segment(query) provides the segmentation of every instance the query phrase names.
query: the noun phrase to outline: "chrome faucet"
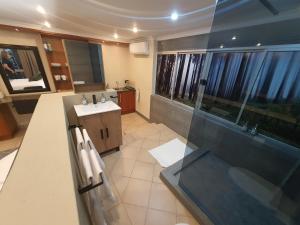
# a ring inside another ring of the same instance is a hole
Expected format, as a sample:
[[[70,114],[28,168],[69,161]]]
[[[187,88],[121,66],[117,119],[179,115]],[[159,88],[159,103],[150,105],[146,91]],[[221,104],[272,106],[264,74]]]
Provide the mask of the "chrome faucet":
[[[250,134],[254,136],[257,135],[257,130],[258,124],[256,124],[255,127],[254,127],[250,130]]]

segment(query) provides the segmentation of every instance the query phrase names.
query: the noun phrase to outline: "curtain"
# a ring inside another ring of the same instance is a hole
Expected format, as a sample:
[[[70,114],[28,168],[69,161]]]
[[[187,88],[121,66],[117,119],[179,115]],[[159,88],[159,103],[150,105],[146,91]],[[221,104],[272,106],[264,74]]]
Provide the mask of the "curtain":
[[[33,51],[29,50],[17,50],[17,52],[23,68],[25,76],[30,79],[40,74],[39,68],[34,54]]]
[[[157,94],[170,98],[171,96],[171,87],[173,79],[173,72],[175,67],[175,63],[176,55],[172,54],[168,55],[158,55],[157,62],[157,67],[156,86],[156,94]]]
[[[262,69],[259,74],[259,77],[255,85],[251,94],[251,101],[267,102],[274,103],[282,102],[283,103],[287,103],[296,101],[300,101],[300,52],[294,52],[268,52]]]
[[[174,95],[174,99],[185,103],[191,105],[195,105],[196,100],[198,95],[198,90],[200,81],[201,73],[203,69],[205,60],[205,54],[179,54],[178,61],[178,72],[177,74]]]
[[[243,101],[245,94],[249,92],[251,88],[249,84],[256,78],[257,74],[255,74],[257,67],[262,59],[264,53],[256,52],[246,52],[242,53],[214,53],[208,76],[207,80],[207,84],[204,93],[211,96],[223,98],[230,100],[237,101]]]

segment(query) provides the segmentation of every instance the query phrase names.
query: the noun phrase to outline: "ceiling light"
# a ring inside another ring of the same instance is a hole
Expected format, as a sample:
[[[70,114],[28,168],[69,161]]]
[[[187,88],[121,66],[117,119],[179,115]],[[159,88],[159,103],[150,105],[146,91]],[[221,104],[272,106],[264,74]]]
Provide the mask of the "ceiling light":
[[[232,40],[236,40],[237,38],[238,37],[234,36],[233,35]]]
[[[257,47],[261,46],[261,43],[257,43],[256,46],[259,46]]]
[[[221,43],[220,48],[224,48],[224,45],[222,44]]]
[[[135,25],[133,28],[133,32],[136,33],[138,32],[138,29]]]
[[[44,8],[42,6],[38,5],[36,8],[37,11],[42,14],[46,14],[46,12]]]
[[[51,28],[51,24],[47,21],[45,21],[44,24],[47,28]]]
[[[19,32],[20,30],[17,28],[15,28],[15,31]]]
[[[114,38],[117,39],[119,38],[117,37],[119,37],[117,33],[114,33]]]
[[[178,18],[178,13],[177,12],[173,12],[171,15],[171,20],[176,21]]]

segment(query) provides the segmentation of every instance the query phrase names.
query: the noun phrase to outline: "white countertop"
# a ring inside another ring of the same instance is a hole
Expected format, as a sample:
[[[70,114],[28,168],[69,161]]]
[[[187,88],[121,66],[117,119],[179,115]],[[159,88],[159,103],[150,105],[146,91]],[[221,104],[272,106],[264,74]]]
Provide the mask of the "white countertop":
[[[87,105],[74,105],[74,108],[76,113],[78,117],[81,117],[95,114],[102,113],[106,112],[113,111],[121,110],[121,108],[115,103],[111,101],[108,101],[104,103],[97,102],[99,103],[95,104],[91,103]]]

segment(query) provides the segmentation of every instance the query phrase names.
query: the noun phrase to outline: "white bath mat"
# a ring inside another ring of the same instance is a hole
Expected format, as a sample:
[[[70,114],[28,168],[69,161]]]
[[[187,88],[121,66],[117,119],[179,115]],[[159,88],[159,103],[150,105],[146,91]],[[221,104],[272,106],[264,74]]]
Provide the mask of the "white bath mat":
[[[12,165],[16,155],[18,151],[19,150],[16,150],[14,151],[0,160],[0,192],[6,179],[8,175],[10,169]]]
[[[190,154],[193,150],[188,147],[182,142],[178,139],[176,138],[162,145],[151,150],[149,150],[149,152],[159,163],[162,167],[168,167],[180,160],[186,155]]]

